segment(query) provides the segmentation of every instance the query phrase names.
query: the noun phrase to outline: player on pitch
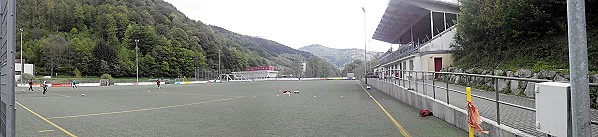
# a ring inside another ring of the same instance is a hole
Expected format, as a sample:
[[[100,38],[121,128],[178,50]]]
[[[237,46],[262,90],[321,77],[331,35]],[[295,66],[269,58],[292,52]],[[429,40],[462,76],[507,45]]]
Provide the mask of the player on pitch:
[[[42,83],[41,85],[40,83],[40,90],[44,88],[44,87],[47,83],[47,81],[45,79]]]
[[[47,86],[46,81],[44,81],[43,84],[43,97],[46,97],[47,90],[48,88],[48,84]]]
[[[160,86],[161,82],[159,78],[157,81],[157,86],[160,90],[161,87]]]
[[[32,88],[33,82],[31,78],[28,82],[29,82],[29,89],[27,90],[34,91]]]
[[[73,89],[77,88],[77,84],[76,86],[77,82],[76,80],[72,80],[72,89]]]

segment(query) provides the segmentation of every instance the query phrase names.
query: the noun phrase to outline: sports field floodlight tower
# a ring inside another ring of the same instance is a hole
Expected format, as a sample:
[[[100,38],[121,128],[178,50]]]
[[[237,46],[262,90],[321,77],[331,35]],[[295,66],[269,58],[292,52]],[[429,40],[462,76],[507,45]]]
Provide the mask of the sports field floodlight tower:
[[[365,64],[364,70],[365,82],[366,86],[368,84],[367,75],[367,67],[368,69],[367,62],[367,34],[366,17],[366,12],[365,7],[361,7],[364,14],[363,13],[364,23],[364,66]]]
[[[139,75],[138,71],[139,73],[138,64],[138,45],[137,47],[139,40],[140,39],[135,39],[135,44],[136,48],[135,46],[136,54],[136,84],[139,84]]]
[[[23,82],[24,67],[23,56],[23,30],[22,28],[18,29],[20,30],[20,61],[19,61],[21,65],[21,70],[20,77],[19,80],[20,78],[20,83],[22,86]]]

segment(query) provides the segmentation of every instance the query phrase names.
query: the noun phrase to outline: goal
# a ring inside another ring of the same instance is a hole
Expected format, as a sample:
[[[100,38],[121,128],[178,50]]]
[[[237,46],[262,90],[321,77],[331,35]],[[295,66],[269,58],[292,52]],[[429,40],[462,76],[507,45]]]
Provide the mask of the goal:
[[[109,86],[114,83],[110,83],[112,82],[108,79],[100,79],[99,83],[100,81],[100,86]]]
[[[162,83],[163,81],[164,83],[165,84],[172,84],[170,79],[160,79]],[[150,79],[147,81],[151,82],[156,83],[158,79]]]

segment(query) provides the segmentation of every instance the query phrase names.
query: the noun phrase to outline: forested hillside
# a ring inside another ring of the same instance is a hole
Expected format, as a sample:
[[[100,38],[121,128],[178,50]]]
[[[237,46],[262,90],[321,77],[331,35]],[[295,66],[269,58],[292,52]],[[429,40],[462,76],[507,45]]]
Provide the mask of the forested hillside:
[[[364,76],[365,69],[366,65],[363,61],[358,59],[359,60],[355,60],[348,64],[344,66],[341,72],[342,75],[346,75],[348,73],[354,73],[356,77],[357,76]],[[365,63],[367,63],[368,73],[374,72],[373,71],[373,65],[379,64],[380,60],[379,58],[374,58],[368,62]]]
[[[533,69],[568,69],[567,21],[565,0],[461,0],[461,11],[457,25],[458,30],[456,38],[457,42],[454,46],[457,65],[469,68],[473,67],[495,69],[518,69],[522,68]],[[586,0],[586,13],[590,70],[598,71],[598,7],[598,0]]]
[[[47,75],[56,73],[74,75],[72,74],[93,75],[110,74],[117,77],[135,76],[135,46],[139,46],[139,65],[140,75],[147,77],[162,77],[193,76],[194,68],[205,69],[218,69],[218,56],[220,55],[223,69],[241,70],[249,66],[264,65],[274,65],[294,71],[298,62],[308,60],[312,55],[305,52],[301,52],[269,40],[236,34],[215,26],[206,25],[200,21],[191,20],[169,3],[159,0],[18,0],[17,5],[17,27],[23,29],[23,56],[28,62],[36,65],[36,75]]]
[[[314,55],[324,59],[331,63],[337,68],[341,69],[346,65],[347,65],[353,61],[360,59],[363,60],[364,58],[364,50],[362,49],[342,49],[330,48],[320,45],[316,44],[312,44],[314,45],[305,46],[298,49],[299,50],[308,52],[313,54]],[[368,51],[368,60],[374,59],[374,58],[378,57],[381,53],[382,52]]]
[[[236,43],[238,43],[257,54],[260,57],[262,57],[264,62],[268,65],[275,65],[280,72],[281,70],[281,74],[296,74],[300,71],[299,63],[307,60],[314,57],[316,57],[307,52],[301,51],[294,49],[273,41],[261,38],[239,34],[225,29],[217,26],[211,26],[217,33],[225,36],[229,38]]]

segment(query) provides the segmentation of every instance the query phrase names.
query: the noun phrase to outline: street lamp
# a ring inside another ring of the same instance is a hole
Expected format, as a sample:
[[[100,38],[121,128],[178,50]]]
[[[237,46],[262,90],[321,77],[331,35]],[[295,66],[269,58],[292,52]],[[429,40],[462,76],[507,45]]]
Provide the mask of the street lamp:
[[[366,86],[368,83],[367,72],[367,68],[368,66],[366,62],[367,62],[367,37],[366,20],[366,14],[365,7],[362,7],[362,10],[364,14],[363,13],[364,19],[364,67],[365,65],[364,70],[365,82]]]
[[[220,53],[221,55],[221,51],[219,48],[218,57],[218,78],[220,76],[221,72],[220,68],[221,70],[221,60]]]
[[[23,34],[22,36],[23,32],[23,29],[22,28],[18,29],[21,31],[20,38],[20,57],[21,69],[20,80],[20,84],[23,85],[23,79],[24,69],[23,54],[23,48],[22,50],[23,46],[22,47],[23,43]]]
[[[138,65],[138,45],[137,47],[139,40],[140,39],[135,39],[136,47],[135,46],[136,54],[136,84],[138,85],[139,80]]]

